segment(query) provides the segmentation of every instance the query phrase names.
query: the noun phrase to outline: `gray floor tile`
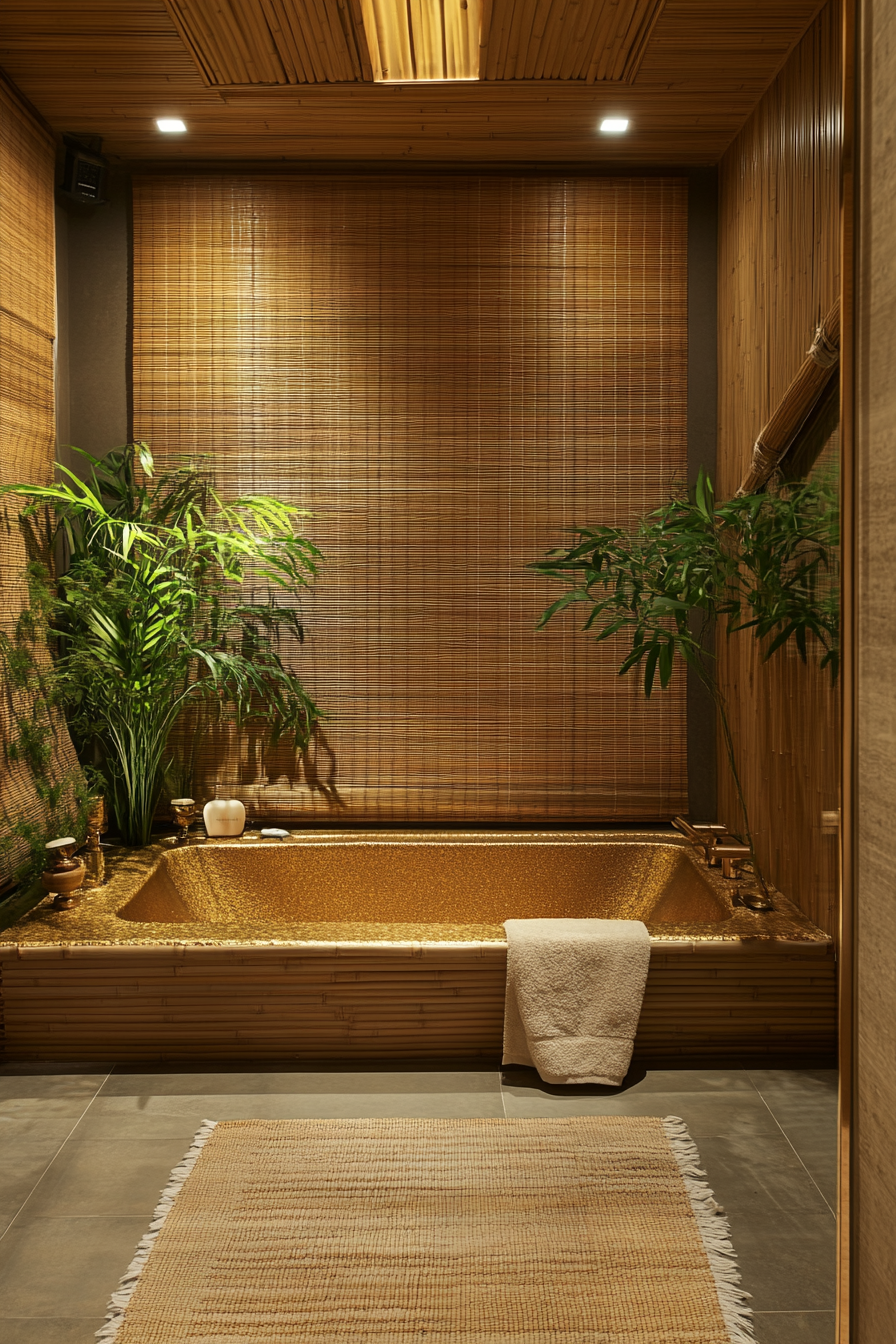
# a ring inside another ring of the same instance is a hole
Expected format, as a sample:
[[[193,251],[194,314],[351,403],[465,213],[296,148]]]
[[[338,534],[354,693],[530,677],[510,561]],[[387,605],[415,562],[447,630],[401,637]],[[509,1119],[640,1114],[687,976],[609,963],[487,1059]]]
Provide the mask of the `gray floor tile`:
[[[110,1142],[125,1140],[178,1140],[186,1151],[203,1120],[218,1118],[210,1114],[204,1097],[199,1105],[176,1108],[170,1113],[162,1113],[147,1106],[152,1098],[139,1098],[144,1106],[136,1107],[134,1098],[114,1098],[96,1102],[79,1122],[72,1136],[73,1141]]]
[[[618,1095],[595,1095],[576,1088],[547,1090],[543,1088],[507,1086],[503,1089],[507,1116],[596,1115],[674,1115],[684,1119],[694,1139],[707,1135],[761,1137],[781,1133],[768,1110],[755,1092],[701,1093],[633,1093]]]
[[[141,1137],[133,1140],[118,1140],[111,1142],[69,1141],[46,1172],[26,1205],[27,1217],[124,1216],[150,1216],[172,1169],[184,1156],[186,1145],[181,1138],[162,1139]]]
[[[836,1125],[822,1125],[817,1122],[809,1126],[787,1125],[786,1136],[832,1209],[836,1209],[838,1168],[838,1146]]]
[[[344,1094],[462,1093],[499,1092],[501,1075],[495,1070],[412,1070],[343,1071],[311,1070],[247,1072],[219,1072],[185,1071],[174,1074],[131,1072],[115,1072],[102,1087],[102,1097],[141,1095],[245,1095]]]
[[[11,1074],[0,1074],[0,1105],[10,1102],[34,1102],[39,1106],[49,1102],[57,1103],[61,1101],[79,1103],[85,1107],[103,1084],[108,1075],[107,1071],[101,1074],[91,1073]]]
[[[781,1212],[822,1214],[830,1211],[822,1194],[785,1137],[780,1135],[766,1135],[759,1144],[753,1138],[719,1137],[704,1136],[699,1144],[700,1160],[717,1200],[725,1206],[746,1214],[765,1214],[771,1221]]]
[[[58,1142],[32,1143],[25,1140],[17,1140],[4,1144],[0,1151],[0,1216],[5,1216],[8,1221],[21,1207],[56,1155],[59,1148]]]
[[[28,1141],[37,1143],[54,1142],[58,1145],[65,1141],[78,1122],[78,1116],[43,1118],[32,1115],[18,1115],[14,1117],[8,1114],[0,1114],[0,1150],[17,1141]],[[84,1113],[83,1107],[80,1115]]]
[[[747,1066],[746,1072],[757,1089],[762,1092],[782,1092],[807,1096],[827,1095],[836,1097],[838,1089],[838,1069],[760,1069]]]
[[[147,1228],[145,1216],[130,1218],[51,1218],[19,1219],[0,1241],[0,1318],[26,1316],[38,1309],[50,1318],[103,1317],[111,1293],[133,1257],[135,1247]]]
[[[652,1069],[648,1070],[633,1068],[621,1087],[611,1088],[596,1086],[579,1089],[596,1095],[625,1096],[633,1093],[658,1092],[677,1093],[735,1091],[756,1092],[745,1070]],[[515,1086],[545,1088],[534,1069],[511,1065],[502,1067],[501,1080],[503,1086]],[[557,1092],[566,1092],[567,1088],[558,1088]]]
[[[673,1069],[668,1070],[650,1069],[642,1078],[637,1076],[638,1070],[631,1082],[626,1079],[621,1090],[625,1092],[688,1092],[753,1091],[753,1086],[745,1071],[740,1069],[725,1070]]]
[[[836,1131],[838,1111],[838,1099],[837,1072],[832,1070],[754,1070],[749,1072],[751,1080],[785,1132],[793,1125],[805,1125],[816,1122],[828,1129],[831,1125]]]
[[[95,1333],[103,1323],[104,1316],[80,1317],[35,1318],[0,1318],[0,1336],[15,1344],[96,1344]]]
[[[834,1344],[836,1324],[834,1312],[772,1312],[768,1313],[756,1313],[754,1319],[757,1344]]]
[[[835,1310],[835,1292],[836,1224],[829,1211],[821,1214],[790,1214],[779,1212],[772,1219],[765,1213],[751,1214],[732,1207],[727,1209],[733,1242],[742,1274],[742,1286],[753,1295],[752,1307],[756,1311],[783,1312],[825,1312]]]
[[[0,1098],[0,1125],[5,1120],[17,1120],[31,1118],[44,1120],[68,1118],[73,1124],[89,1105],[93,1094],[87,1097],[65,1096],[25,1096]]]
[[[762,1093],[762,1097],[785,1134],[798,1127],[805,1130],[815,1125],[819,1133],[836,1134],[838,1125],[838,1110],[836,1100],[829,1097],[801,1097],[790,1094]]]
[[[499,1092],[372,1093],[327,1093],[246,1095],[168,1095],[145,1097],[100,1097],[77,1130],[77,1138],[97,1138],[97,1120],[115,1116],[118,1125],[117,1138],[137,1137],[132,1121],[150,1121],[139,1126],[140,1134],[158,1132],[158,1121],[188,1119],[187,1128],[191,1136],[204,1119],[261,1119],[375,1117],[438,1117],[451,1118],[500,1117],[504,1114]],[[164,1136],[184,1132],[182,1126],[175,1124]]]

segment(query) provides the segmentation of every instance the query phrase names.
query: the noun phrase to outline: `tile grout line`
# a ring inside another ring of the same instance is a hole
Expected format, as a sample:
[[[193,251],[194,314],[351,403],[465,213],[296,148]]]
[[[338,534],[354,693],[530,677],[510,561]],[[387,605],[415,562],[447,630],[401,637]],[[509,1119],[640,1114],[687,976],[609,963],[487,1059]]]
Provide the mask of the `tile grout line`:
[[[54,1164],[101,1091],[111,1077],[115,1067],[114,1064],[102,1080],[63,1140],[7,1226],[0,1235],[1,1241],[15,1225],[19,1217],[50,1169]]]
[[[836,1221],[837,1215],[836,1210],[831,1205],[826,1196],[809,1170],[765,1096],[756,1085],[751,1077],[750,1081],[796,1158],[825,1205]]]

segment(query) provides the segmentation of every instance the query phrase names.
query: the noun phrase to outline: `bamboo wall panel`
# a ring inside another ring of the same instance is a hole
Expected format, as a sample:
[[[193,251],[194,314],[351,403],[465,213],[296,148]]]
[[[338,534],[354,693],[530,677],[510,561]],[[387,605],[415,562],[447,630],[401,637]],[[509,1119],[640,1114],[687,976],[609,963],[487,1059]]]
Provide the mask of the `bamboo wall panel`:
[[[0,76],[0,484],[26,480],[45,482],[51,479],[55,445],[53,345],[55,330],[54,202],[53,198],[54,148],[51,138],[22,104],[8,84]],[[42,829],[45,807],[36,791],[34,777],[25,762],[9,758],[11,742],[18,737],[17,720],[31,718],[32,697],[15,688],[0,661],[0,751],[0,878],[9,876],[28,854],[27,841],[10,831],[15,822],[26,821]],[[29,601],[26,567],[31,556],[18,520],[19,502],[0,500],[0,631],[7,640],[14,640],[17,624]],[[51,714],[53,756],[49,768],[57,777],[74,767],[74,756],[66,729],[55,714]]]
[[[817,323],[826,315],[839,291],[840,8],[834,0],[822,11],[722,161],[720,172],[719,263],[719,489],[725,498],[734,494],[749,466],[753,443],[802,363]],[[742,763],[745,788],[759,850],[771,880],[828,933],[836,930],[838,845],[836,831],[822,827],[822,812],[839,808],[839,705],[826,673],[804,667],[796,656],[777,654],[765,665],[753,637],[741,632],[720,648],[720,670]],[[728,774],[720,768],[721,818],[737,826],[738,810]]]
[[[330,714],[313,767],[330,792],[311,794],[292,752],[264,749],[258,733],[210,732],[202,741],[195,797],[225,787],[265,816],[411,822],[655,819],[674,815],[686,798],[684,684],[647,702],[633,679],[617,677],[620,648],[587,640],[569,618],[536,633],[534,621],[559,590],[524,569],[579,521],[625,521],[658,504],[686,464],[686,185],[682,179],[342,178],[205,178],[138,179],[134,207],[134,427],[163,460],[210,452],[221,488],[277,492],[315,511],[311,533],[328,560],[305,610],[308,638],[298,664],[314,696]]]
[[[7,949],[0,953],[0,976],[8,1058],[132,1062],[204,1058],[274,1060],[500,1057],[507,956],[503,945],[460,946],[255,948],[205,949],[194,947]],[[829,1059],[836,1046],[836,974],[830,945],[681,944],[653,947],[635,1054],[651,1058],[732,1055],[764,1060],[795,1052]]]
[[[336,160],[662,164],[716,164],[817,12],[816,0],[666,0],[632,84],[510,78],[412,86],[357,82],[209,88],[162,0],[6,0],[0,10],[0,63],[55,128],[103,135],[105,151],[114,156],[182,162],[212,160]],[[608,138],[595,132],[602,115],[626,115],[633,121],[628,135]],[[182,116],[189,127],[186,136],[160,136],[155,117]]]

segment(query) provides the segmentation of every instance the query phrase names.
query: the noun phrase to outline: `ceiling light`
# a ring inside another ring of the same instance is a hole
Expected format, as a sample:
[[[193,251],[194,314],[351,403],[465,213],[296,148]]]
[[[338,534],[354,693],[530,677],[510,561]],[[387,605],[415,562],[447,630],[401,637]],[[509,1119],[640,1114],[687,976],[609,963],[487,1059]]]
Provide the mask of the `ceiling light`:
[[[629,120],[625,118],[604,118],[600,124],[600,132],[607,134],[620,134],[626,132],[629,126]]]
[[[175,118],[158,118],[156,123],[158,130],[164,133],[181,133],[186,131],[186,126],[183,120]]]

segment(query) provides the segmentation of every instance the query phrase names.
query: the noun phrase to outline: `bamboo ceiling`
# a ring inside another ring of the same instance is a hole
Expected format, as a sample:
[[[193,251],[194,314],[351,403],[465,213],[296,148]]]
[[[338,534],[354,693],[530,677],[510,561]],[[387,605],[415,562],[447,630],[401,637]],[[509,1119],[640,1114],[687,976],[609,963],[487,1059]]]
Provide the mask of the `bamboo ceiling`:
[[[167,7],[205,82],[210,86],[249,85],[284,85],[321,82],[341,82],[373,78],[359,0],[210,0],[166,0]]]
[[[633,79],[665,0],[594,0],[593,4],[565,0],[486,0],[483,28],[483,56],[479,76],[488,79],[536,79],[628,82]]]
[[[619,642],[594,645],[568,617],[537,633],[535,619],[560,590],[525,568],[577,523],[626,521],[656,505],[686,468],[686,183],[681,179],[406,176],[137,178],[134,205],[134,433],[149,440],[160,460],[208,452],[223,490],[279,492],[315,512],[309,531],[328,559],[305,608],[307,638],[296,664],[330,718],[315,761],[321,779],[336,789],[346,810],[313,800],[290,750],[264,748],[259,732],[211,731],[201,739],[196,798],[219,785],[269,816],[438,822],[652,819],[673,814],[686,799],[684,678],[647,703],[635,679],[618,677]]]
[[[492,162],[706,164],[717,162],[818,10],[818,0],[669,0],[661,8],[644,0],[618,0],[613,30],[601,28],[611,10],[603,4],[550,0],[483,0],[480,78],[442,83],[376,84],[360,19],[362,0],[255,0],[214,0],[215,12],[253,17],[240,36],[220,18],[202,56],[199,31],[213,0],[178,0],[171,13],[162,0],[7,0],[0,9],[0,63],[56,130],[102,135],[106,152],[130,160],[374,160]],[[600,137],[596,128],[603,115],[626,115],[632,124],[626,137]],[[188,134],[165,138],[154,125],[158,116],[183,117]]]
[[[164,0],[174,22],[206,84],[214,87],[384,80],[539,79],[631,81],[665,0],[484,0],[405,0]]]

